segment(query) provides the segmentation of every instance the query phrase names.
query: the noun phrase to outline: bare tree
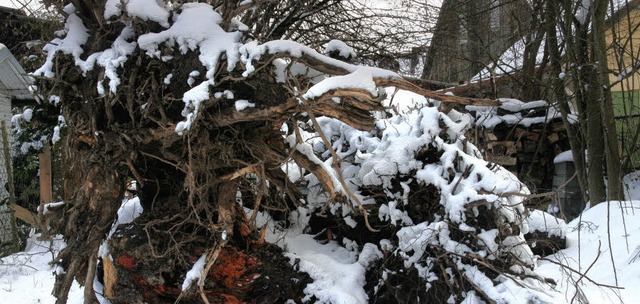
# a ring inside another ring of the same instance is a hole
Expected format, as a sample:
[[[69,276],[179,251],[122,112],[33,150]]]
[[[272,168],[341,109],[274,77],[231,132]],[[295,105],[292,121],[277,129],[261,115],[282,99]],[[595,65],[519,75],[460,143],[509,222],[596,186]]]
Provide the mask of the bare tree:
[[[444,0],[442,5],[433,36],[425,62],[422,78],[450,82],[468,81],[479,72],[498,57],[516,41],[529,33],[529,21],[531,17],[531,7],[527,1],[503,0],[469,1],[463,0]]]
[[[570,77],[574,91],[573,96],[567,96],[558,90],[560,102],[569,102],[571,98],[575,98],[575,102],[583,132],[576,132],[572,147],[577,167],[583,166],[577,172],[585,172],[587,188],[582,184],[584,193],[589,188],[589,198],[593,204],[610,199],[622,199],[621,172],[616,132],[613,119],[606,50],[607,46],[605,39],[607,29],[606,24],[608,1],[595,2],[591,5],[586,7],[567,0],[558,7],[554,7],[555,11],[550,12],[555,18],[546,21],[552,23],[557,22],[561,24],[560,31],[564,39],[563,44],[556,47],[565,49],[566,57],[564,70]],[[605,169],[608,177],[609,191],[607,196],[603,182]],[[584,149],[585,147],[589,154],[584,163],[580,162]],[[548,37],[556,36],[549,27]],[[549,49],[554,48],[552,40]],[[559,60],[555,58],[554,63],[559,64]],[[569,128],[570,122],[564,121]],[[579,142],[584,142],[584,146],[580,146]]]
[[[493,6],[479,3],[469,4],[464,1],[445,1],[432,46],[425,67],[425,72],[438,73],[437,63],[441,65],[444,77],[448,77],[459,72],[460,68],[445,64],[446,60],[434,60],[440,46],[443,58],[460,57],[459,65],[475,72],[467,75],[468,80],[482,66],[492,80],[497,73],[507,78],[521,89],[516,96],[524,100],[547,98],[554,100],[563,114],[574,156],[574,162],[585,201],[590,199],[593,204],[610,199],[622,199],[622,165],[614,116],[610,81],[612,65],[608,63],[612,51],[618,52],[617,58],[628,58],[629,43],[619,39],[612,44],[623,44],[627,46],[611,50],[612,42],[607,42],[607,36],[615,36],[621,16],[625,14],[610,6],[607,1],[585,4],[568,1],[551,3],[536,1],[522,5],[511,2],[494,1]],[[485,18],[475,22],[473,18],[474,9],[479,12],[510,8],[509,3],[519,8],[526,7],[531,9],[530,18],[518,18],[515,13],[505,26],[519,29],[515,38],[523,47],[516,52],[522,52],[520,60],[514,60],[514,66],[508,66],[499,58],[504,50],[492,51],[489,43],[501,37],[484,37],[479,35],[472,50],[466,51],[458,46],[458,42],[478,28],[482,35],[488,32]],[[626,59],[627,65],[614,68],[624,74],[623,80],[630,76],[625,71],[633,71],[632,59]],[[578,115],[578,124],[571,120],[571,113]],[[484,55],[474,54],[479,49]],[[451,40],[453,45],[444,48]],[[589,151],[587,158],[584,154],[585,150]],[[608,193],[604,183],[606,177]],[[630,9],[625,11],[628,17]],[[457,80],[449,77],[448,81]]]

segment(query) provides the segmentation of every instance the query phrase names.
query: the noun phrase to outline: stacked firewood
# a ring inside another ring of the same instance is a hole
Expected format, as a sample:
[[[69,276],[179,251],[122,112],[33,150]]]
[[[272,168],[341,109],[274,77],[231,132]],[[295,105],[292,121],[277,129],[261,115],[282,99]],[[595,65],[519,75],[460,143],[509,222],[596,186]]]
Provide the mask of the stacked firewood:
[[[515,100],[503,100],[503,105],[497,108],[481,107],[467,107],[476,116],[476,127],[469,136],[483,153],[486,160],[504,167],[516,175],[534,191],[538,192],[551,190],[554,167],[554,158],[562,152],[570,149],[565,126],[558,112],[545,102],[537,101],[526,103]]]

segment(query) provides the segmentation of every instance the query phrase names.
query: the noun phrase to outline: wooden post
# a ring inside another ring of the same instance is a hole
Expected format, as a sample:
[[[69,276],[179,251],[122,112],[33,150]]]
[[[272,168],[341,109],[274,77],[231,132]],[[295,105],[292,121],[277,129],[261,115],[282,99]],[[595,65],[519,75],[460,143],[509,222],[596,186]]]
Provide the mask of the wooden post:
[[[51,158],[51,150],[50,145],[47,141],[44,146],[42,153],[39,154],[39,166],[40,172],[39,176],[40,188],[40,205],[51,203],[53,200],[52,189],[52,185]]]
[[[38,215],[41,226],[41,235],[42,239],[49,239],[48,226],[49,228],[49,218],[45,216],[45,205],[53,202],[52,186],[51,155],[51,148],[48,140],[44,145],[43,151],[39,155],[39,168],[40,204]]]

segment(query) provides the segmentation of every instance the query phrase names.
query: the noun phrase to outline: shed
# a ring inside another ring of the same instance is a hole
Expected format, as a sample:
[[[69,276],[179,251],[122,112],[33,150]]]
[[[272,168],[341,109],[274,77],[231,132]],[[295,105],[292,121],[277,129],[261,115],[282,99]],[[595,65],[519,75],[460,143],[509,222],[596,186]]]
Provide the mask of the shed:
[[[10,147],[11,136],[9,135],[11,115],[11,106],[12,100],[29,100],[33,98],[29,91],[29,86],[32,82],[18,62],[6,46],[0,43],[0,142],[0,203],[0,244],[0,256],[9,253],[18,249],[18,243],[17,230],[15,218],[13,211],[7,205],[11,203],[10,196],[11,190],[13,189]]]

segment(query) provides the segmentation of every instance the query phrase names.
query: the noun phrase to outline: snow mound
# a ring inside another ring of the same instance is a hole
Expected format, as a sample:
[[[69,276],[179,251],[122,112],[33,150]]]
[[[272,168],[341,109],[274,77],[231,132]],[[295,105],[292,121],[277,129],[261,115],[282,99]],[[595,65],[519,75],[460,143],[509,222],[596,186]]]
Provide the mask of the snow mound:
[[[640,300],[640,296],[636,287],[640,282],[637,275],[640,271],[640,201],[612,201],[598,204],[587,210],[580,216],[568,224],[567,243],[568,247],[540,261],[536,273],[554,279],[558,285],[555,289],[562,293],[553,303],[568,303],[573,299],[580,302],[601,303],[636,303]],[[565,267],[556,264],[561,262]]]
[[[529,216],[525,217],[525,222],[528,227],[529,232],[546,232],[551,236],[566,237],[567,225],[564,220],[558,218],[548,213],[544,212],[540,210],[531,210]]]

